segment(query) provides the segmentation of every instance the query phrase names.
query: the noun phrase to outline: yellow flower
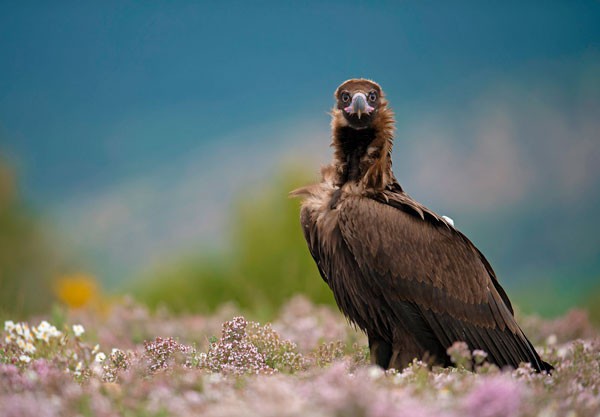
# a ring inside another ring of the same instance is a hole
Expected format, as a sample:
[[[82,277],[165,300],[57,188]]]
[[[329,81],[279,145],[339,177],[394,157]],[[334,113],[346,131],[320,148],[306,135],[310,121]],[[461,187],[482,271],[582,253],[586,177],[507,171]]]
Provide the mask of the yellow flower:
[[[88,274],[82,273],[74,273],[76,274],[65,275],[57,280],[55,290],[59,299],[68,306],[72,308],[80,308],[90,304],[93,300],[98,298],[99,292],[98,286],[94,277]]]

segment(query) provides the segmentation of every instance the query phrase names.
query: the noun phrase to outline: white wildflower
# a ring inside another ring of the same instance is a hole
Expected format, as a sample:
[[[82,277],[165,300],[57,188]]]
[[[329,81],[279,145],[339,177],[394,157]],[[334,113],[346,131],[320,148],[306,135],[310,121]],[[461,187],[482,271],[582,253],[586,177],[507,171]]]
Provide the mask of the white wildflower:
[[[92,355],[97,353],[98,352],[100,347],[99,344],[96,344],[93,348],[92,353],[91,351]]]
[[[19,358],[20,361],[25,363],[29,363],[31,360],[31,358],[29,356],[25,355],[21,355]]]
[[[38,340],[42,340],[48,344],[50,338],[56,338],[61,337],[62,333],[56,329],[57,328],[46,321],[44,319],[37,327],[33,327],[32,329]]]
[[[47,321],[45,320],[42,320],[38,326],[39,331],[40,330],[44,330],[48,329],[53,326]]]
[[[47,343],[49,343],[49,336],[48,334],[44,332],[39,332],[41,333],[36,333],[36,335],[37,339],[41,340]],[[35,330],[34,331],[35,333]]]
[[[31,334],[29,327],[26,323],[18,323],[14,326],[14,330],[18,336],[22,337],[25,341],[29,341],[33,342],[33,337]]]
[[[368,370],[368,374],[371,379],[378,379],[382,377],[385,373],[382,368],[381,368],[377,366],[370,366]]]
[[[570,350],[569,345],[567,345],[565,344],[558,347],[556,352],[557,352],[558,357],[563,358],[565,358],[567,354],[568,354]]]
[[[557,342],[557,338],[556,334],[551,334],[547,337],[546,342],[546,344],[550,346],[552,346],[556,344]]]
[[[443,388],[438,391],[438,399],[443,400],[450,400],[452,399],[452,395],[451,391],[447,388]]]
[[[73,331],[76,337],[80,337],[85,331],[84,327],[80,324],[76,324],[72,326]]]
[[[75,369],[73,373],[74,376],[78,376],[77,377],[82,375],[83,365],[82,361],[78,362]]]
[[[9,333],[5,336],[4,340],[6,344],[14,343],[25,353],[31,354],[35,353],[36,349],[34,345],[33,346],[34,339],[32,336],[28,326],[26,323],[18,323],[16,324],[12,321],[5,321],[4,329]]]
[[[34,337],[33,337],[29,328],[27,324],[24,324],[23,329],[23,337],[24,337],[26,341],[32,342],[34,341]]]
[[[35,353],[36,349],[34,345],[30,342],[26,342],[24,347],[23,350],[26,353],[32,354]]]
[[[15,326],[14,322],[10,320],[4,322],[4,330],[7,332],[11,332],[14,330]]]
[[[98,352],[95,357],[95,361],[101,363],[99,362],[103,362],[106,358],[106,355],[102,352]]]
[[[476,365],[480,365],[484,363],[484,362],[488,356],[487,352],[486,352],[482,350],[476,349],[472,351],[472,356],[474,360]]]

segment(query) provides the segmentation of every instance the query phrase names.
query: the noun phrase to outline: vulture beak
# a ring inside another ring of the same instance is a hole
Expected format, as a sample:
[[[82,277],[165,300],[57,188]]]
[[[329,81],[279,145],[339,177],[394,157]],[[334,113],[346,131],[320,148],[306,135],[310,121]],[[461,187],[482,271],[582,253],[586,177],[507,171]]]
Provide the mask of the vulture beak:
[[[358,92],[353,95],[352,100],[349,106],[343,109],[349,114],[357,114],[359,120],[363,114],[369,114],[375,109],[367,103],[366,95],[362,92]]]

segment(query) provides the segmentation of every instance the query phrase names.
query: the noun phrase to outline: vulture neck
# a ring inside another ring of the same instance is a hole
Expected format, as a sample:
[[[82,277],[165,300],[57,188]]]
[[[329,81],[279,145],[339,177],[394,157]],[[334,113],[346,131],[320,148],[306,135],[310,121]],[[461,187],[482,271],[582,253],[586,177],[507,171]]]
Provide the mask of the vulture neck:
[[[391,159],[393,121],[386,130],[376,126],[358,130],[347,126],[334,126],[333,133],[334,158],[333,163],[336,172],[335,185],[341,187],[347,183],[362,185],[366,190],[375,191],[381,191],[394,181]]]

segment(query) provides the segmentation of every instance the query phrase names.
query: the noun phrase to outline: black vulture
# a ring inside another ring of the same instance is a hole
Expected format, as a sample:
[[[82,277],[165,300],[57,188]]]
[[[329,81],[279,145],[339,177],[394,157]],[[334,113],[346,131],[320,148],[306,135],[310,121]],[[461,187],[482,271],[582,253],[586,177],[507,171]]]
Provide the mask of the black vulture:
[[[538,371],[552,371],[552,366],[542,360],[515,320],[510,300],[498,281],[490,264],[474,244],[445,218],[428,209],[405,193],[392,172],[391,154],[395,120],[381,87],[375,82],[364,79],[351,79],[339,86],[335,93],[336,103],[332,112],[333,162],[322,169],[322,182],[293,191],[291,195],[302,197],[301,223],[309,249],[323,278],[332,290],[340,310],[368,336],[372,363],[388,368],[402,369],[416,358],[444,366],[452,365],[446,349],[457,341],[465,341],[471,350],[479,349],[487,352],[489,361],[501,367],[517,367],[522,362],[529,362]]]

